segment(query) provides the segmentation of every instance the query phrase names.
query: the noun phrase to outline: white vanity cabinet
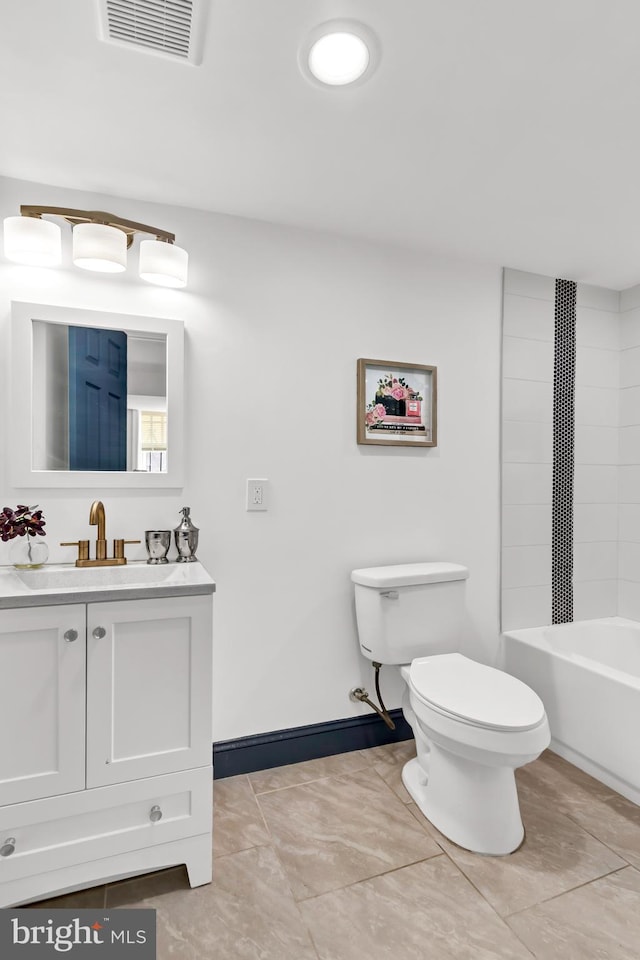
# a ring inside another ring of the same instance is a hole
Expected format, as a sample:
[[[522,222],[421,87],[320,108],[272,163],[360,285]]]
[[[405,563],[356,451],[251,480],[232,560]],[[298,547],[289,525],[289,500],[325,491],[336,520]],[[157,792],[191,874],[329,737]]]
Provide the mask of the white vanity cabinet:
[[[0,610],[0,907],[16,905],[67,891],[185,862],[192,887],[211,881],[212,749],[211,715],[212,599],[210,594],[39,606]]]
[[[52,606],[0,611],[0,805],[12,804],[85,788],[85,654],[86,608],[84,604]]]
[[[87,729],[86,786],[90,788],[210,765],[212,760],[211,701],[211,603],[205,596],[96,603],[87,606]]]

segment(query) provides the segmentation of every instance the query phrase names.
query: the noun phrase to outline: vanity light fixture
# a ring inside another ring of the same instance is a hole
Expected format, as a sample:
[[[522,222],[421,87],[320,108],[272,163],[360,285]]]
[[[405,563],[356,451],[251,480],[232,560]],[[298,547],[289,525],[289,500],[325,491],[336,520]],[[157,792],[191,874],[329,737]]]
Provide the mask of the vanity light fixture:
[[[55,266],[61,263],[62,234],[59,226],[42,216],[61,218],[72,226],[73,250],[72,256],[74,264],[83,269],[100,272],[123,272],[127,265],[127,249],[131,247],[135,235],[139,233],[154,236],[154,240],[144,240],[140,243],[139,260],[139,273],[142,279],[152,283],[173,287],[184,287],[187,281],[188,255],[185,250],[175,245],[175,235],[151,226],[127,220],[106,212],[57,207],[21,205],[20,216],[8,217],[4,220],[4,237],[5,257],[15,262],[37,266]]]
[[[301,48],[299,54],[299,64],[302,71],[308,78],[322,86],[344,86],[363,81],[368,78],[377,64],[378,54],[377,40],[371,31],[365,25],[349,20],[333,20],[320,25],[313,30]]]

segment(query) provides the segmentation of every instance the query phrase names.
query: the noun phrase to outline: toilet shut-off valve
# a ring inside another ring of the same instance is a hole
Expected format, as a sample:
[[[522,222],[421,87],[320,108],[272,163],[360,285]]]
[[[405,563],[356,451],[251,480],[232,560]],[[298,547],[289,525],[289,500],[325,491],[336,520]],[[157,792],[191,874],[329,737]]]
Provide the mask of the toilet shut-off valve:
[[[374,703],[369,697],[368,693],[363,687],[356,687],[351,689],[349,695],[353,701],[360,701],[366,703],[382,718],[385,723],[391,730],[395,730],[395,724],[385,706],[381,695],[379,683],[379,674],[382,664],[373,661],[373,665],[375,672],[375,681],[376,693],[379,702],[379,706]]]

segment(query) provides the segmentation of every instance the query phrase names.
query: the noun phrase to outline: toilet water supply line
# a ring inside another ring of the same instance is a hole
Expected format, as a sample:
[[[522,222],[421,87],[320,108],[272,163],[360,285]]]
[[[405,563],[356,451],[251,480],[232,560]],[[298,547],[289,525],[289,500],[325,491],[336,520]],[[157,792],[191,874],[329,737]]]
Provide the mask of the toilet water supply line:
[[[385,706],[381,695],[379,681],[379,675],[382,664],[378,662],[372,662],[375,672],[375,683],[376,693],[380,707],[370,700],[367,691],[360,687],[352,689],[351,694],[353,699],[358,700],[367,704],[382,718],[385,723],[391,730],[395,730],[395,724]]]

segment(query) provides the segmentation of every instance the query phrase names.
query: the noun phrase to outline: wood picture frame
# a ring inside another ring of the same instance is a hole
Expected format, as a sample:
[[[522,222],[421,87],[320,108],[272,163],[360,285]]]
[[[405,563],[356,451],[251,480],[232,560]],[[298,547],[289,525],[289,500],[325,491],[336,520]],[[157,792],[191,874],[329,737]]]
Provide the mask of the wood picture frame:
[[[360,358],[357,363],[357,444],[433,447],[437,445],[437,367],[430,365]]]

